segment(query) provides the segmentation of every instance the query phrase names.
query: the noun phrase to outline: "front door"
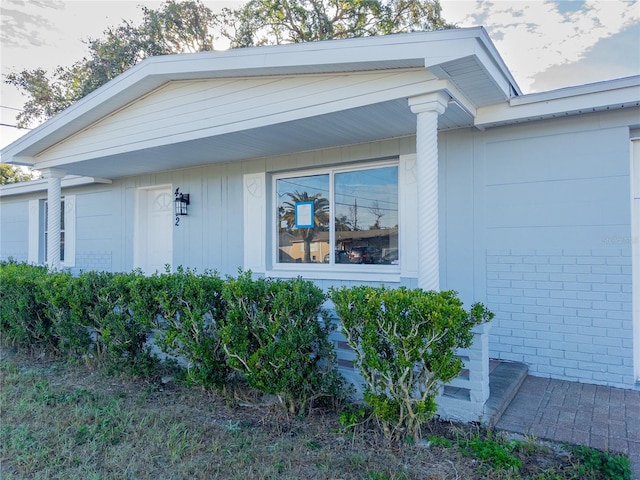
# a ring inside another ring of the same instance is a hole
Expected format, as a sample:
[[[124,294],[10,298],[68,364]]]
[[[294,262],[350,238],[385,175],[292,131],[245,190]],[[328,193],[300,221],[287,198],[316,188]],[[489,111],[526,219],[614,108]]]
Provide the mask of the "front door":
[[[142,188],[138,189],[137,196],[137,207],[136,224],[134,230],[134,266],[147,274],[164,271],[166,265],[171,265],[173,258],[173,226],[172,222],[173,216],[173,199],[171,186],[158,186],[160,187]]]

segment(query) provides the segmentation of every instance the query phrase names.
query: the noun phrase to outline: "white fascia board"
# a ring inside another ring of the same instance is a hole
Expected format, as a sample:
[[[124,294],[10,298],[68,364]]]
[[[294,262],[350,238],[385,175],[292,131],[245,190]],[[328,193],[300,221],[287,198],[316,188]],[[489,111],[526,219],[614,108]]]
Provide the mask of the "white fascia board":
[[[220,52],[205,52],[194,54],[168,55],[148,58],[107,83],[14,142],[0,152],[7,162],[13,162],[15,157],[33,157],[60,141],[123,107],[134,100],[173,80],[265,75],[356,71],[380,68],[397,68],[401,66],[425,66],[425,63],[437,63],[437,59],[447,55],[449,49],[455,50],[461,41],[481,38],[481,44],[490,45],[490,40],[483,28],[457,29],[305,43],[237,49]]]
[[[47,179],[40,179],[36,180],[8,184],[0,186],[0,197],[5,197],[32,193],[47,190]],[[62,189],[73,187],[95,184],[110,184],[113,182],[109,179],[94,177],[88,177],[73,175],[68,175],[62,179],[61,183]]]
[[[640,76],[591,85],[586,85],[514,98],[510,102],[487,107],[479,108],[475,119],[475,126],[479,127],[495,124],[502,124],[541,119],[561,115],[567,115],[592,112],[602,110],[635,107],[640,106]]]

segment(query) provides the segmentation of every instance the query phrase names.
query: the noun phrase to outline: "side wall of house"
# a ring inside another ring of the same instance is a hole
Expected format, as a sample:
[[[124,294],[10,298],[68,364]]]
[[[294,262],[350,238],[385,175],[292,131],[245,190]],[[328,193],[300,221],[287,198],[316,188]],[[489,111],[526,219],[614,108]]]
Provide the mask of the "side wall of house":
[[[473,278],[474,299],[484,299],[496,314],[490,337],[491,357],[527,363],[531,374],[629,388],[633,386],[630,181],[629,172],[629,125],[633,123],[632,113],[609,112],[493,129],[483,132],[454,132],[442,134],[441,155],[445,161],[444,184],[462,186],[466,207],[447,208],[447,221],[454,215],[463,215],[464,223],[458,217],[456,228],[446,227],[446,246],[461,244],[456,250],[447,251],[447,284],[455,288],[469,277]]]

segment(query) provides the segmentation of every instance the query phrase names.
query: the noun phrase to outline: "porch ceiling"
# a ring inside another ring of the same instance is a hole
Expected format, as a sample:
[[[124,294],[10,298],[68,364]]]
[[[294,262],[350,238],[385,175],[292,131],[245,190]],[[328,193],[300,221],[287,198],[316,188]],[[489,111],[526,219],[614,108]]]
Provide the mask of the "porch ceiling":
[[[291,154],[299,152],[342,146],[413,135],[416,131],[416,115],[410,111],[406,98],[385,102],[258,128],[182,142],[131,151],[115,155],[101,156],[75,162],[68,158],[63,168],[70,174],[113,178],[227,162],[238,160]],[[456,128],[473,125],[473,118],[457,104],[452,102],[439,120],[439,129]]]

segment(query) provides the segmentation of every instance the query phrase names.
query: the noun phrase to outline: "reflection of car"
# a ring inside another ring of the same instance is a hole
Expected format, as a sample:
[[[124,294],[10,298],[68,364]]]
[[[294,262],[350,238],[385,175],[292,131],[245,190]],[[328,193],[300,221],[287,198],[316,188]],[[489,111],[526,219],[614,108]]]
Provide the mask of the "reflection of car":
[[[379,249],[372,247],[354,247],[349,254],[349,263],[366,264],[377,263],[380,257],[380,253]]]
[[[349,263],[349,253],[343,250],[336,250],[335,252],[335,256],[334,263],[338,264],[343,263]],[[324,263],[329,263],[330,255],[331,254],[326,254],[324,257]]]
[[[378,263],[383,264],[399,265],[398,258],[398,250],[396,249],[391,249],[381,257]]]

